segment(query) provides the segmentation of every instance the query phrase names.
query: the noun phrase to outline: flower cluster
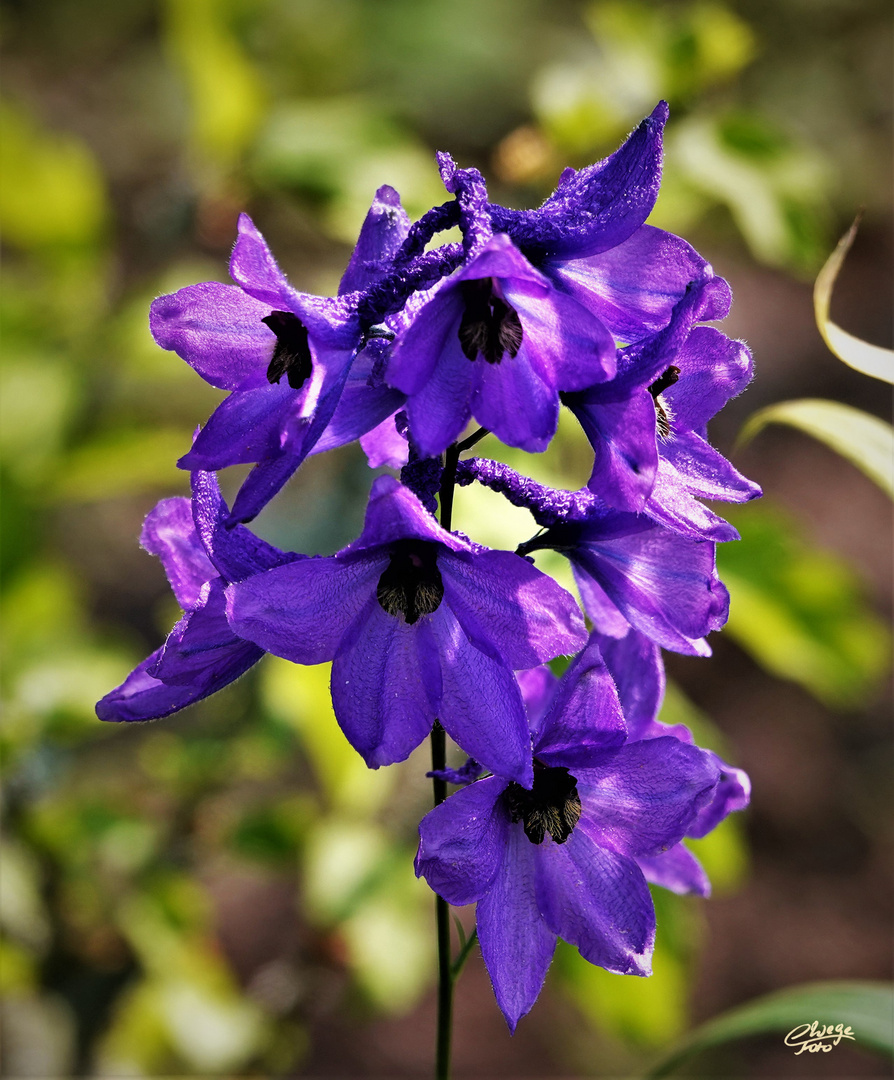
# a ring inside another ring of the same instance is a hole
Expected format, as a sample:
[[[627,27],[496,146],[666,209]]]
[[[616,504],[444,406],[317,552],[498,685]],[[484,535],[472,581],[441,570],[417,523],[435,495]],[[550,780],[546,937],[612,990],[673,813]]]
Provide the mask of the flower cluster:
[[[536,211],[511,210],[490,202],[480,173],[437,158],[449,199],[411,224],[392,188],[378,190],[335,298],[304,295],[291,287],[250,218],[242,214],[230,265],[232,285],[205,282],[156,299],[149,316],[154,339],[227,394],[178,464],[192,473],[192,498],[166,499],[147,516],[141,543],[161,559],[184,614],[163,645],[96,706],[103,721],[141,721],[165,716],[222,688],[269,652],[301,665],[331,661],[333,711],[347,739],[372,769],[404,760],[439,724],[470,759],[464,767],[434,774],[459,789],[422,819],[416,870],[449,904],[477,904],[478,939],[501,1008],[512,1030],[537,997],[558,936],[574,944],[589,961],[617,973],[648,975],[656,921],[647,883],[705,895],[709,884],[683,838],[701,836],[748,800],[748,777],[695,745],[688,731],[655,720],[664,687],[661,649],[708,656],[707,634],[726,621],[729,597],[715,570],[715,543],[736,538],[733,528],[698,500],[750,500],[760,492],[706,441],[706,423],[752,376],[749,351],[711,326],[730,307],[729,287],[683,239],[644,223],[657,197],[666,106],[662,102],[613,155],[581,171],[565,170],[553,195]],[[328,558],[281,552],[245,527],[309,457],[356,439],[379,474],[372,484],[363,530],[355,542]],[[580,492],[548,489],[496,460],[460,457],[485,431],[524,452],[545,452],[555,434],[561,405],[579,422],[593,450],[592,476]],[[485,484],[528,511],[541,530],[512,551],[491,551],[451,528],[454,485]],[[533,552],[560,551],[570,562],[581,602],[534,566]],[[230,509],[221,496],[214,473],[234,464],[253,464]],[[455,226],[462,240],[432,247],[435,235]],[[574,657],[560,680],[546,664],[560,656]],[[461,442],[471,420],[481,428]]]

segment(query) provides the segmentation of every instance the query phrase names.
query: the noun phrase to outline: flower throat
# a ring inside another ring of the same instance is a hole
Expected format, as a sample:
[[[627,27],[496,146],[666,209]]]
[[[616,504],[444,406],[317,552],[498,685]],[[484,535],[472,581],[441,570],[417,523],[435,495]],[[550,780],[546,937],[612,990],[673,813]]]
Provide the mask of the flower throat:
[[[512,821],[522,822],[526,836],[534,844],[541,844],[548,833],[557,844],[563,844],[572,833],[581,815],[581,804],[576,785],[576,778],[564,767],[549,767],[534,759],[534,787],[529,791],[513,781],[506,789],[503,797]]]

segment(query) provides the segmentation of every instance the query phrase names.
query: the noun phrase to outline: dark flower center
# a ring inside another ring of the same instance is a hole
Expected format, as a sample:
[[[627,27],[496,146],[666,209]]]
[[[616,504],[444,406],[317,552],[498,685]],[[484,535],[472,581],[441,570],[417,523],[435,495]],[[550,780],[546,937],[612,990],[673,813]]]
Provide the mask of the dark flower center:
[[[271,361],[267,370],[267,379],[270,384],[278,383],[283,375],[287,376],[289,386],[296,390],[300,389],[312,373],[312,358],[308,343],[308,330],[297,316],[292,313],[276,310],[261,319],[276,336],[276,343]]]
[[[392,545],[392,552],[389,564],[379,579],[376,594],[379,603],[386,613],[396,617],[403,615],[406,623],[413,624],[423,615],[431,614],[440,606],[444,591],[442,578],[436,563],[437,550],[435,545],[424,541],[402,540]]]
[[[543,843],[547,832],[558,845],[564,843],[572,833],[581,815],[581,804],[576,785],[576,779],[563,767],[548,767],[535,760],[534,765],[534,783],[531,791],[512,781],[506,789],[503,796],[512,821],[523,822],[525,834],[533,844]]]
[[[671,414],[669,408],[666,403],[659,399],[664,390],[677,383],[680,373],[680,369],[674,365],[670,365],[648,388],[648,392],[652,395],[656,411],[656,426],[659,437],[668,438],[670,434]]]
[[[523,339],[523,329],[517,312],[496,294],[493,278],[484,278],[461,283],[460,288],[465,306],[458,333],[463,353],[470,360],[475,360],[480,354],[489,364],[499,363],[507,351],[512,358],[517,355]]]

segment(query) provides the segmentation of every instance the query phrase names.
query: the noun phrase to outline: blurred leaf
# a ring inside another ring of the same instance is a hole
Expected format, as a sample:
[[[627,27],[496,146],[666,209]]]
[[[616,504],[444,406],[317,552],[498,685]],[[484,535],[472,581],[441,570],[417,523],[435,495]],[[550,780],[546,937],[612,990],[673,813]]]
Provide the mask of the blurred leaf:
[[[413,850],[406,848],[401,851],[403,858],[391,860],[374,893],[366,897],[356,912],[341,928],[349,950],[349,961],[361,985],[379,1009],[389,1012],[403,1012],[410,1008],[429,985],[435,970],[434,936],[432,932],[432,911],[434,898],[424,881],[415,878],[412,872]]]
[[[824,443],[851,462],[890,495],[894,496],[894,428],[887,422],[843,403],[821,399],[800,399],[770,405],[751,415],[741,431],[739,442],[743,444],[751,439],[769,423],[781,423],[802,430]]]
[[[807,269],[814,265],[823,253],[829,168],[819,154],[781,133],[765,115],[738,111],[709,117],[694,114],[677,123],[668,134],[668,153],[691,186],[727,206],[754,254],[765,262]]]
[[[329,804],[340,809],[370,813],[382,805],[393,788],[396,777],[394,769],[375,772],[368,769],[363,760],[346,740],[334,717],[329,686],[331,664],[308,666],[297,665],[269,656],[262,667],[261,695],[269,710],[296,730]]]
[[[10,242],[25,249],[44,249],[55,246],[79,246],[97,244],[104,229],[108,214],[104,182],[100,170],[86,145],[73,135],[45,131],[20,107],[4,102],[0,107],[0,203],[4,237]]]
[[[188,473],[178,469],[175,462],[189,449],[189,436],[179,429],[154,428],[149,430],[124,430],[105,432],[73,452],[57,477],[52,493],[56,498],[89,501],[163,490],[183,491],[188,485]]]
[[[254,152],[253,171],[263,183],[296,188],[322,206],[329,232],[352,245],[377,189],[384,182],[397,189],[410,216],[417,217],[446,198],[432,154],[378,107],[358,96],[290,102],[280,105],[273,112]]]
[[[168,48],[186,78],[192,109],[193,140],[199,152],[218,165],[232,166],[253,138],[263,113],[266,96],[259,76],[227,24],[229,13],[227,0],[167,0],[165,7],[165,34]]]
[[[704,1024],[646,1074],[650,1080],[668,1075],[687,1059],[707,1048],[751,1036],[779,1032],[787,1033],[816,1019],[820,1024],[850,1026],[858,1044],[887,1056],[894,1056],[894,989],[888,984],[864,982],[831,982],[800,985],[752,1001]]]
[[[718,545],[717,559],[719,571],[731,594],[730,618],[725,630],[768,671],[803,684],[812,694],[834,706],[846,707],[857,703],[888,668],[890,637],[886,624],[868,606],[853,572],[837,556],[807,546],[794,524],[773,507],[749,506],[746,512],[728,514],[740,532],[743,542]]]
[[[22,845],[6,841],[0,845],[0,859],[3,869],[0,879],[0,923],[6,932],[34,951],[42,954],[49,945],[52,931],[41,895],[40,867],[32,852]]]
[[[813,297],[816,323],[829,349],[840,359],[862,373],[894,384],[894,351],[864,342],[838,327],[829,317],[832,293],[835,282],[858,229],[860,218],[858,217],[841,239],[816,278]]]
[[[6,359],[0,372],[0,454],[9,472],[24,484],[34,484],[46,480],[62,449],[64,434],[78,397],[78,388],[72,367],[52,357],[49,347],[45,353],[37,352],[29,356],[16,355],[7,346]]]

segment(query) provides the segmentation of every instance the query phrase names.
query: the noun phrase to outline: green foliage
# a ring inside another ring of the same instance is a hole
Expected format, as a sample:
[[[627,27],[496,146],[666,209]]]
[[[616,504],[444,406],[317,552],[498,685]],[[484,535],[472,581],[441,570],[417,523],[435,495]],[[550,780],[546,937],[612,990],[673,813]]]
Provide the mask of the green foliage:
[[[838,243],[817,276],[814,288],[814,312],[817,325],[829,349],[840,359],[857,370],[890,383],[894,382],[894,352],[863,341],[841,329],[830,317],[831,298],[835,282],[855,237],[859,223],[859,216]],[[892,459],[888,456],[888,474]]]
[[[758,999],[728,1012],[700,1027],[647,1073],[649,1080],[669,1075],[678,1065],[707,1048],[749,1037],[770,1033],[786,1033],[816,1019],[822,1025],[841,1025],[852,1028],[857,1044],[889,1057],[894,1057],[894,1027],[891,1022],[894,1011],[894,987],[881,983],[859,982],[807,983]]]
[[[730,617],[725,632],[738,641],[767,671],[800,683],[818,698],[838,707],[854,707],[877,683],[889,664],[890,635],[886,625],[868,606],[853,571],[839,558],[810,547],[799,535],[796,524],[776,508],[756,505],[730,516],[743,537],[740,543],[722,545],[718,551],[718,567],[731,595]]]
[[[800,399],[772,404],[752,414],[742,429],[739,442],[745,444],[770,423],[780,423],[801,430],[822,442],[851,462],[890,495],[894,496],[894,426],[872,415],[839,402],[820,399]]]

